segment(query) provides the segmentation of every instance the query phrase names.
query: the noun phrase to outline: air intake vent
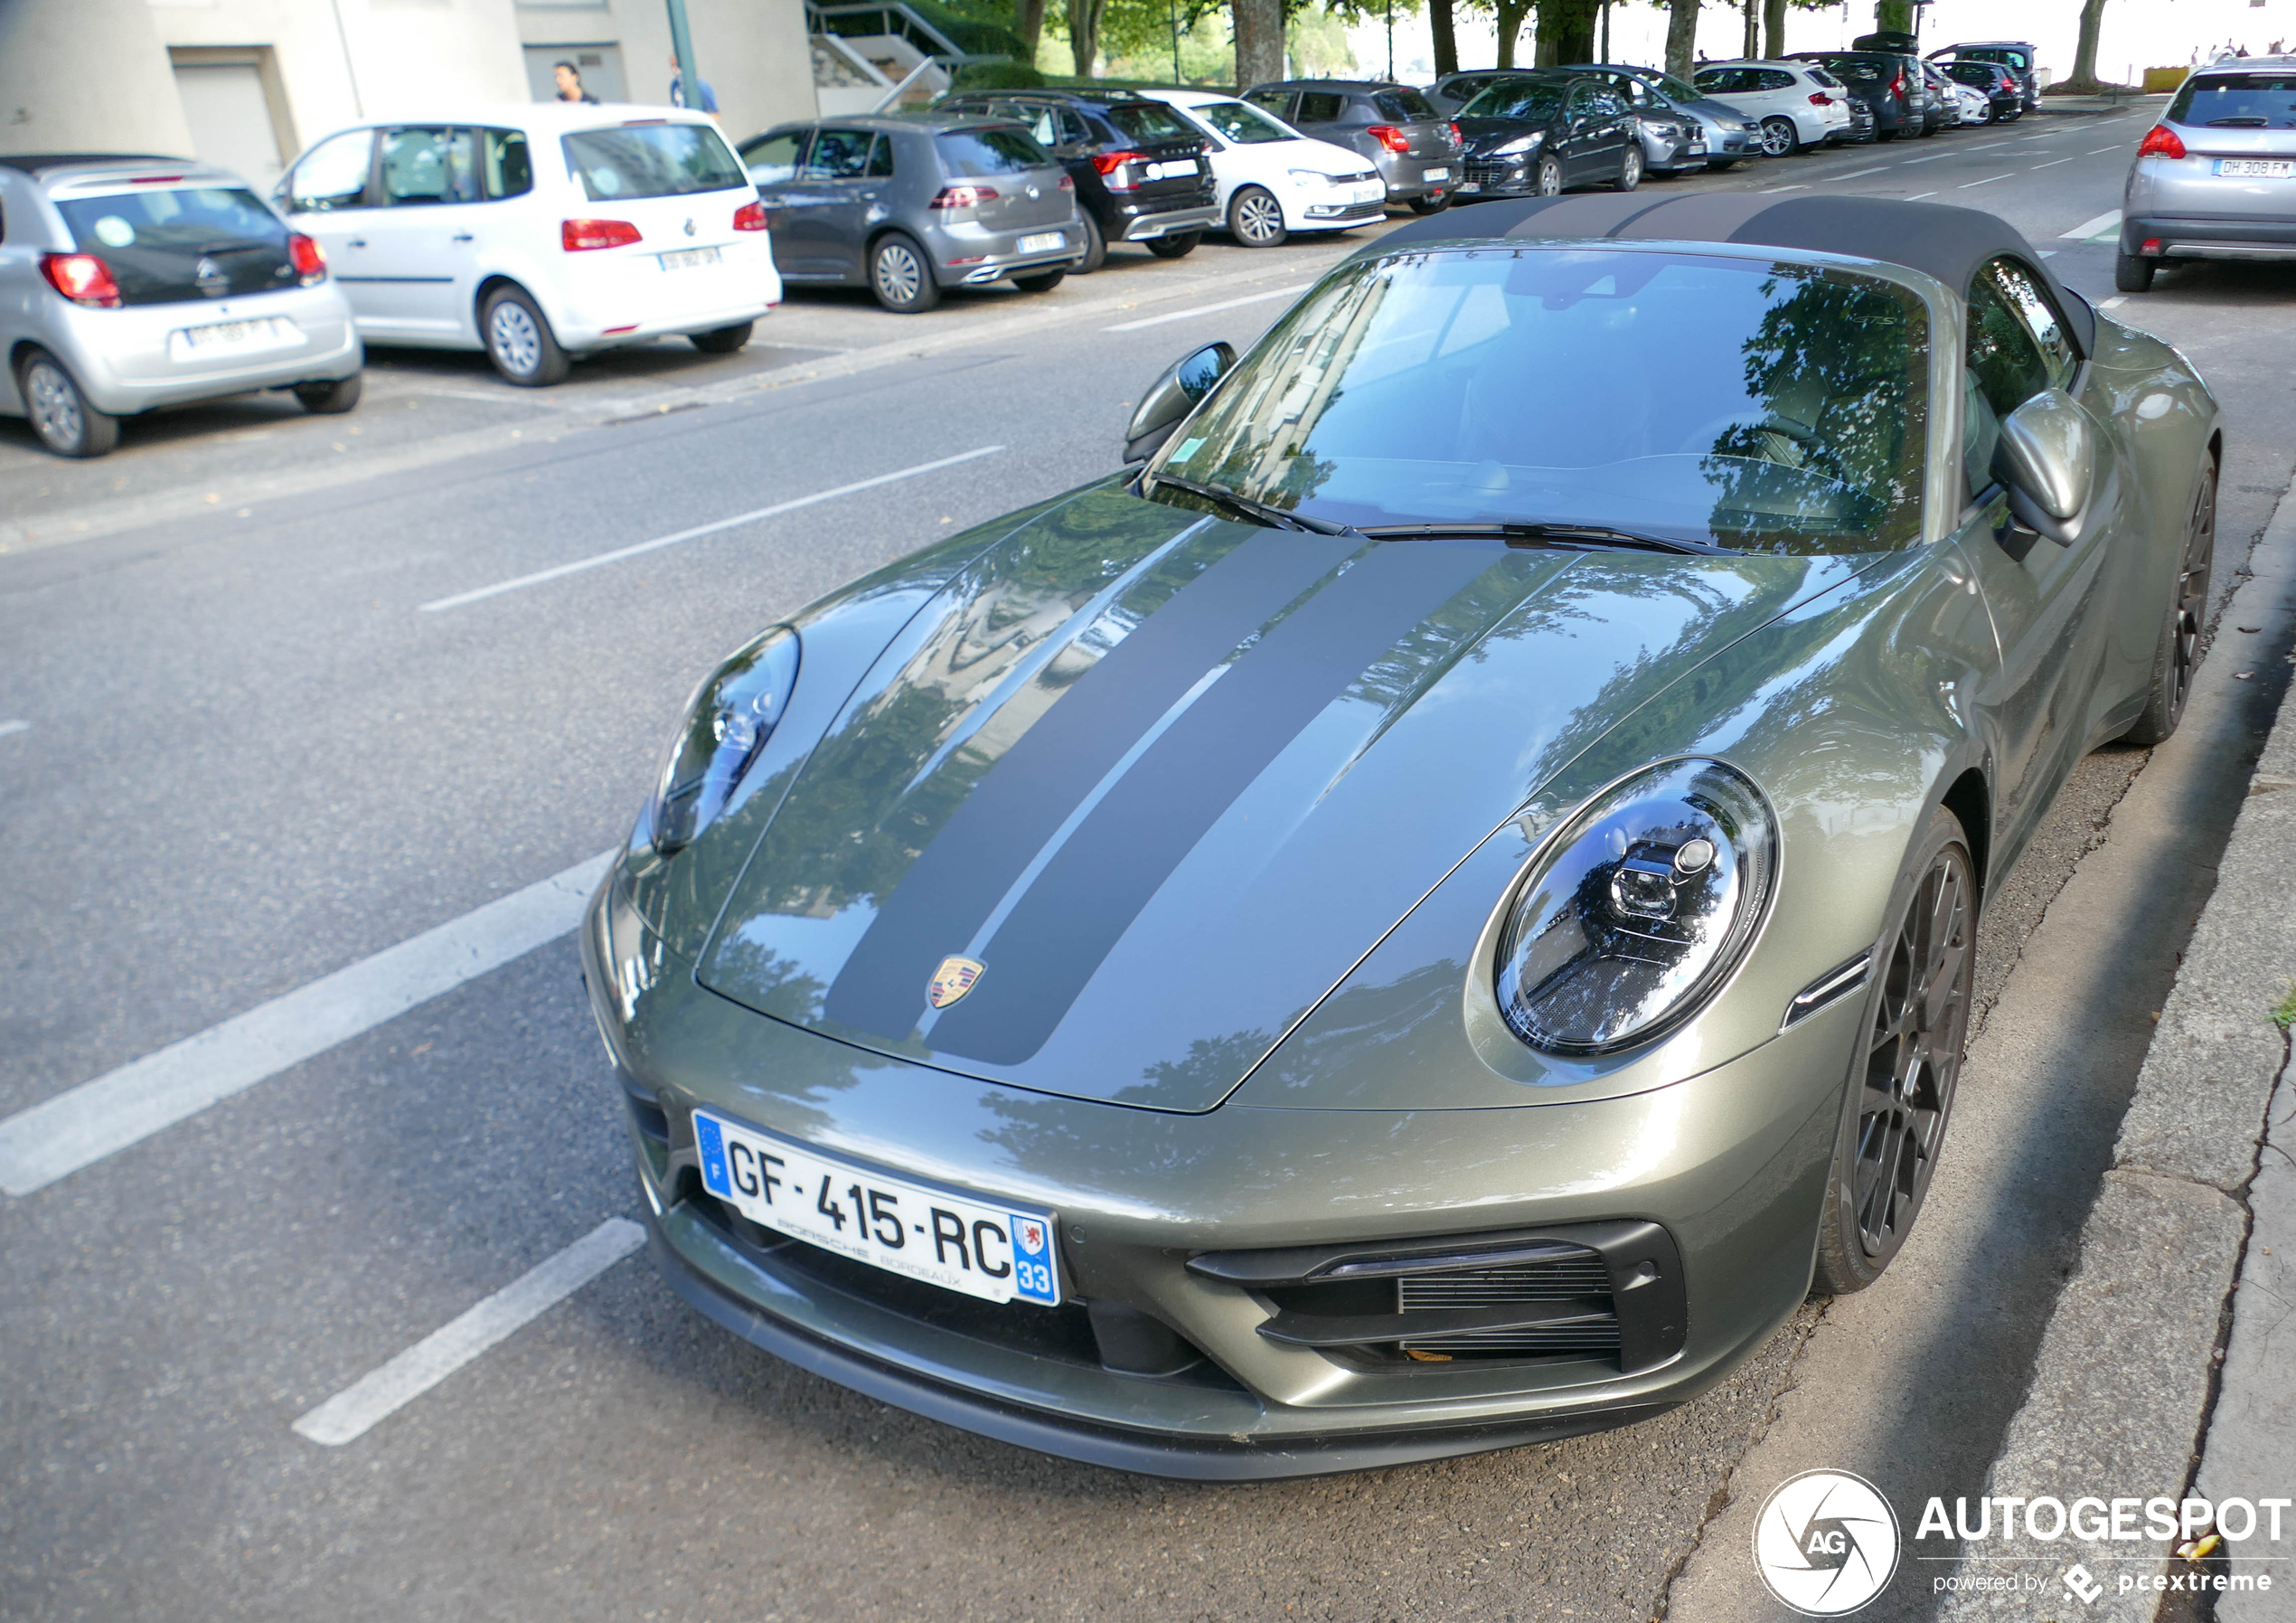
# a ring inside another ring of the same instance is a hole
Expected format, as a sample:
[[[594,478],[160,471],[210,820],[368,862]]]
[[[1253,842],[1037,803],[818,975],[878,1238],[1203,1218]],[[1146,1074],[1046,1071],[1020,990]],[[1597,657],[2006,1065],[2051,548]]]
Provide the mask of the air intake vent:
[[[1552,1304],[1579,1309],[1567,1322],[1428,1336],[1403,1335],[1398,1344],[1404,1352],[1545,1356],[1562,1354],[1614,1356],[1619,1347],[1618,1320],[1610,1308],[1610,1272],[1600,1256],[1590,1250],[1570,1259],[1400,1278],[1397,1281],[1398,1308],[1407,1327],[1415,1313],[1458,1315]]]

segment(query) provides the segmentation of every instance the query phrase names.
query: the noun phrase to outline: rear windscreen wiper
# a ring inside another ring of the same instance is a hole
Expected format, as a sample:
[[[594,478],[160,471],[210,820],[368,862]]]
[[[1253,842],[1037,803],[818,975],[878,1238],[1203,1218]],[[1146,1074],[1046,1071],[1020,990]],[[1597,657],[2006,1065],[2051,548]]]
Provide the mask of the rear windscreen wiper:
[[[1158,471],[1146,477],[1156,485],[1165,485],[1218,505],[1251,522],[1278,528],[1333,536],[1358,534],[1351,527],[1323,520],[1309,518],[1240,495],[1228,489]]]
[[[1624,549],[1695,555],[1722,555],[1726,549],[1641,534],[1602,526],[1549,523],[1488,523],[1459,522],[1363,527],[1360,533],[1375,540],[1397,540],[1418,538],[1501,539],[1511,545]]]

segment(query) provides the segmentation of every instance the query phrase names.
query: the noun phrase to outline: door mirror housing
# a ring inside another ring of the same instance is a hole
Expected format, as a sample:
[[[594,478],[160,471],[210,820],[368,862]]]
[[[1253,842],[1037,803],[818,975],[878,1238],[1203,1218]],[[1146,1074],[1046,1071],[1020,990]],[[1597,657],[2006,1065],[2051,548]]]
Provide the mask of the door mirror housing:
[[[1124,461],[1139,462],[1154,454],[1173,431],[1235,367],[1237,357],[1236,348],[1225,342],[1217,342],[1192,352],[1164,373],[1142,397],[1125,433]]]
[[[1991,470],[2008,490],[2011,513],[2017,522],[2065,546],[2077,543],[2085,528],[2095,471],[2095,429],[2085,412],[2065,392],[2053,388],[2031,398],[2003,420]]]

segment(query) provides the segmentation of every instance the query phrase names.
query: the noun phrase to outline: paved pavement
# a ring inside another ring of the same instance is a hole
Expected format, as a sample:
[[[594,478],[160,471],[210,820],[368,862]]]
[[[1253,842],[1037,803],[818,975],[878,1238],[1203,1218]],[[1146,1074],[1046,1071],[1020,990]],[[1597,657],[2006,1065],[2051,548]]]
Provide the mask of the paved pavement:
[[[1795,1462],[1872,1462],[1929,1492],[1976,1491],[2012,1417],[2184,942],[2234,816],[2244,762],[2195,749],[2093,756],[1987,919],[1981,956],[1995,1009],[1969,1069],[1955,1162],[1908,1254],[1880,1289],[1801,1316],[1715,1392],[1652,1424],[1539,1449],[1316,1482],[1200,1489],[1052,1463],[892,1411],[778,1364],[696,1319],[637,1263],[608,1257],[633,1199],[568,940],[488,958],[499,902],[548,921],[542,885],[621,836],[692,680],[758,624],[925,540],[1105,472],[1133,393],[1176,353],[1210,337],[1248,338],[1346,244],[1297,243],[1266,255],[1211,244],[1175,266],[1132,255],[1044,298],[990,294],[904,321],[839,295],[795,297],[742,357],[707,361],[667,345],[587,367],[547,396],[502,390],[475,360],[379,354],[360,414],[319,420],[259,398],[137,425],[108,462],[56,464],[0,423],[1,729],[0,841],[12,919],[0,1023],[0,1121],[185,1041],[247,1053],[324,1014],[357,1030],[202,1109],[0,1205],[0,1613],[42,1618],[527,1616],[706,1618],[1168,1616],[1651,1618],[1672,1607],[1732,1609],[1736,1516]],[[1994,206],[2047,247],[2072,286],[2111,297],[2103,229],[2142,110],[1760,165],[1695,185],[1936,196]],[[2287,486],[2296,430],[2285,273],[2225,266],[2168,277],[2131,310],[2207,369],[2227,402],[2230,439],[2220,557],[2228,580]],[[313,1442],[295,1423],[389,1370],[409,1399],[338,1447]],[[390,949],[420,937],[486,967],[379,1021],[420,977]],[[2091,1062],[2054,1071],[2028,1024],[2056,1017]],[[479,599],[468,595],[649,541],[692,538]],[[2152,875],[2113,854],[2134,829],[2167,854]]]

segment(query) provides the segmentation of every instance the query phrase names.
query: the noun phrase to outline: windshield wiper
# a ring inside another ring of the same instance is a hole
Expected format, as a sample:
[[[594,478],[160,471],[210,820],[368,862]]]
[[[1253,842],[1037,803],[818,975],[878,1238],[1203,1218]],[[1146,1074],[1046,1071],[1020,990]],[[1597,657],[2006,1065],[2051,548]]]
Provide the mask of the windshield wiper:
[[[1721,555],[1728,550],[1636,533],[1603,526],[1552,523],[1491,523],[1462,522],[1369,526],[1360,533],[1378,541],[1424,538],[1503,539],[1510,545],[1569,548],[1635,550],[1693,555]]]
[[[1243,495],[1225,488],[1158,471],[1145,477],[1155,485],[1166,485],[1224,507],[1249,522],[1277,528],[1334,536],[1359,534],[1352,527],[1323,520],[1309,518]]]

